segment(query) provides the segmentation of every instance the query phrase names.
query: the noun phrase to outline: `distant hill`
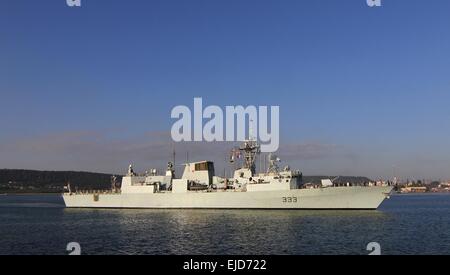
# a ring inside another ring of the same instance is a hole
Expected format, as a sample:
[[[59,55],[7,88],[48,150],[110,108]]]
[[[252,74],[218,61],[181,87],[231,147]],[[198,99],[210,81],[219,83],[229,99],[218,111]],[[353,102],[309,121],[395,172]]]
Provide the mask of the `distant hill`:
[[[109,189],[111,186],[111,175],[107,174],[87,172],[63,171],[42,171],[30,170],[8,169],[0,169],[0,193],[58,193],[62,192],[65,185],[69,182],[73,188],[77,187],[79,189]],[[120,181],[122,177],[118,177],[118,181]]]
[[[90,172],[60,171],[42,171],[30,170],[8,169],[0,169],[0,193],[62,193],[65,185],[70,182],[73,189],[78,188],[79,190],[94,189],[109,189],[111,186],[111,174],[96,173]],[[353,184],[361,184],[368,183],[371,179],[364,177],[355,177],[341,176],[334,183],[343,184],[349,182]],[[333,176],[303,176],[303,183],[310,183],[319,184],[322,179],[331,179],[336,178]],[[119,175],[117,181],[122,181]]]

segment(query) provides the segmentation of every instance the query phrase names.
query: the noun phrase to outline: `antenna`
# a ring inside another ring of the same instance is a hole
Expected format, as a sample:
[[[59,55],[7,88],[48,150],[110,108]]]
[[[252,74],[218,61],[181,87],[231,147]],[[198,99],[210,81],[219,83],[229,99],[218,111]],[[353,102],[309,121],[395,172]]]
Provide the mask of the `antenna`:
[[[173,165],[175,168],[176,158],[176,153],[174,144],[172,142],[173,157]]]
[[[262,168],[262,155],[259,155],[259,173],[263,173]]]
[[[254,120],[250,119],[249,124],[249,140],[252,140],[253,136],[253,126],[252,128],[253,121]]]
[[[248,140],[253,141],[257,140],[256,139],[254,135],[253,123],[253,119],[250,119],[249,122],[249,135]]]
[[[267,155],[265,154],[262,155],[264,156],[263,159],[264,157],[263,162],[264,160],[263,165],[264,173],[267,173],[266,165],[267,161]]]

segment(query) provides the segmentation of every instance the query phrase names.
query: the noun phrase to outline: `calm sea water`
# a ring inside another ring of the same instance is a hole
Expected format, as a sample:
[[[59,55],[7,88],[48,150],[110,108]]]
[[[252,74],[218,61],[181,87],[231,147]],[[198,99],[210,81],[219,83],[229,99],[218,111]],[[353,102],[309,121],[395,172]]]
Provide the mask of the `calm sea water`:
[[[378,242],[381,246],[381,254],[450,254],[450,195],[396,195],[387,200],[378,211],[277,211],[225,210],[111,210],[65,209],[61,198],[55,195],[17,195],[0,196],[0,254],[67,254],[66,245],[70,242],[80,242],[82,254],[368,254],[366,247],[369,242]]]

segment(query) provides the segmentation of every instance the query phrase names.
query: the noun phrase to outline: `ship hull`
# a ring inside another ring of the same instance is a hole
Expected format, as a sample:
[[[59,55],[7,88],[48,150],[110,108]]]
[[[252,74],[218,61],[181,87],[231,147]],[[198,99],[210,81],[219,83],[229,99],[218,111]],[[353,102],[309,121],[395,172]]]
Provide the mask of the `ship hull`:
[[[340,187],[309,189],[300,189],[281,191],[245,192],[212,192],[162,193],[137,194],[132,193],[126,194],[64,194],[63,197],[66,207],[71,208],[135,208],[178,209],[363,209],[372,210],[377,209],[390,193],[393,187],[385,187]]]

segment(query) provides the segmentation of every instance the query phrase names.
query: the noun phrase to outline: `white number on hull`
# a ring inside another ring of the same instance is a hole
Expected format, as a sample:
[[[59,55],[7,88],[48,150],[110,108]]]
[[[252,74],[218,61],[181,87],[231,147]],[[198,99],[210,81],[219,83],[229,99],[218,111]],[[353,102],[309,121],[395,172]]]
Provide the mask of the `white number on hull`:
[[[282,197],[282,202],[285,203],[296,203],[298,202],[298,198],[296,197]]]

